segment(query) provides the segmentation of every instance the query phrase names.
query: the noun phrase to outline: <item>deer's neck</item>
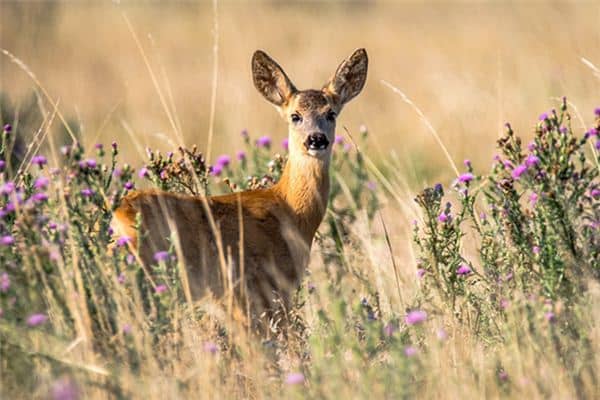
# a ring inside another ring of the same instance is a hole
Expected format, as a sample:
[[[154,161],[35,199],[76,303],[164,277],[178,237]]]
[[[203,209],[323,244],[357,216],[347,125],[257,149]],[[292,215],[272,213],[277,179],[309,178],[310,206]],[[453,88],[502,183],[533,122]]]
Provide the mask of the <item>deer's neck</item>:
[[[289,208],[299,231],[309,245],[312,241],[313,237],[325,214],[329,193],[329,158],[323,159],[301,155],[290,154],[281,177],[278,183],[274,187]]]

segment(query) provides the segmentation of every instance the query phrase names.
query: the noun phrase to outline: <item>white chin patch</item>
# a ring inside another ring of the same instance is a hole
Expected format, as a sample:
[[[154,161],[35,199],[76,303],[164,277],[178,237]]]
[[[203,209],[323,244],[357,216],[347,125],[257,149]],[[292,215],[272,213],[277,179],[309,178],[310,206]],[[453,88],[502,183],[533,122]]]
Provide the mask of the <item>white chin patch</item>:
[[[314,157],[318,157],[322,156],[326,154],[326,149],[309,149],[307,152],[309,155]]]

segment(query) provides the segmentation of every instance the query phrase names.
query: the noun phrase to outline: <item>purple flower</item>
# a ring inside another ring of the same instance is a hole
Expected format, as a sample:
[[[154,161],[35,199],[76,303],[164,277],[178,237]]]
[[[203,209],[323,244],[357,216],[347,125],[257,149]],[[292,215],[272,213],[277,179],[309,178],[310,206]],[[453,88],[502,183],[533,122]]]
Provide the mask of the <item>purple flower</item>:
[[[243,151],[238,151],[236,156],[239,161],[242,161],[246,159],[246,153]]]
[[[132,239],[128,236],[122,236],[118,238],[116,242],[117,247],[123,247],[130,243]]]
[[[12,245],[14,243],[14,239],[13,237],[9,235],[5,235],[5,236],[0,237],[0,244],[6,246]]]
[[[498,372],[498,376],[499,380],[503,381],[507,381],[509,376],[508,377],[508,373],[503,370],[502,370]]]
[[[124,284],[126,280],[126,276],[123,271],[118,275],[117,280],[117,282],[120,284]]]
[[[462,183],[467,183],[474,179],[474,175],[472,173],[468,172],[463,174],[458,177],[458,181]]]
[[[526,158],[525,163],[526,167],[530,167],[534,165],[537,165],[539,162],[540,161],[538,157],[534,155],[530,155]]]
[[[0,194],[7,195],[13,192],[15,188],[15,186],[14,182],[10,181],[9,181],[0,187]]]
[[[416,272],[416,274],[419,279],[424,278],[422,277],[426,274],[426,270],[422,268],[418,268]]]
[[[96,160],[94,159],[89,159],[85,161],[87,167],[91,169],[92,169],[96,168],[97,164]]]
[[[5,161],[0,159],[0,172],[4,171],[6,163]]]
[[[52,400],[76,400],[80,399],[80,395],[79,390],[77,386],[70,378],[65,377],[58,380],[53,383],[51,392],[52,396]]]
[[[532,207],[535,207],[539,198],[538,194],[534,192],[532,192],[529,197],[529,201]]]
[[[48,318],[45,314],[37,313],[38,314],[33,314],[28,317],[26,321],[27,325],[31,327],[35,327],[44,324],[48,319]]]
[[[103,144],[101,143],[96,143],[94,146],[95,149],[98,150],[103,150]]]
[[[544,121],[548,119],[549,118],[547,113],[544,113],[540,114],[540,115],[538,119],[540,120],[538,121]]]
[[[169,256],[169,252],[167,251],[159,251],[154,254],[154,260],[158,262],[163,262],[168,260]]]
[[[550,311],[549,311],[544,314],[544,318],[549,322],[552,323],[556,321],[556,316],[554,312]]]
[[[418,349],[413,346],[406,346],[404,349],[404,353],[406,357],[413,357],[417,355],[418,353]]]
[[[447,222],[450,218],[450,216],[444,212],[443,212],[437,217],[438,221],[443,223]]]
[[[270,137],[267,136],[263,136],[256,140],[256,144],[258,148],[259,147],[269,148],[271,144],[271,140]]]
[[[286,138],[282,140],[282,146],[284,150],[288,151],[289,149],[289,140],[290,139]]]
[[[419,310],[415,310],[410,312],[405,316],[405,323],[408,325],[415,325],[420,324],[425,321],[426,321],[427,317],[427,313],[425,311]]]
[[[465,264],[461,264],[463,265],[460,265],[456,272],[458,274],[456,275],[464,276],[468,275],[472,272],[471,268],[467,265]]]
[[[128,335],[132,332],[132,328],[130,324],[126,323],[122,326],[122,330],[123,334]]]
[[[213,342],[212,342],[208,341],[210,342],[205,342],[203,347],[205,352],[212,354],[216,354],[218,351],[218,346]]]
[[[592,136],[597,136],[598,134],[598,132],[596,128],[591,128],[586,132],[585,136],[588,138]]]
[[[595,108],[594,112],[597,117],[600,117],[600,107],[596,107],[598,108]]]
[[[590,193],[591,197],[595,199],[596,198],[600,197],[600,189],[596,188],[595,188],[590,191]]]
[[[598,150],[600,150],[600,139],[598,140],[597,140],[595,144],[595,148]]]
[[[286,376],[285,381],[286,384],[290,385],[294,385],[303,384],[305,380],[305,376],[301,373],[295,372],[294,373],[290,373]]]
[[[391,322],[388,322],[383,328],[383,332],[385,336],[389,337],[393,336],[396,330],[396,329],[395,325]]]
[[[0,292],[6,293],[9,289],[11,284],[10,278],[8,274],[9,273],[3,272],[0,276]]]
[[[3,131],[6,133],[10,133],[12,130],[12,126],[9,124],[5,124],[3,128]]]
[[[221,155],[217,158],[216,165],[220,165],[222,167],[226,167],[230,164],[231,160],[231,157],[228,155]]]
[[[249,138],[249,134],[247,129],[243,129],[240,133],[240,134],[244,139],[248,139]]]
[[[167,291],[167,286],[164,284],[160,284],[155,287],[155,293],[157,294],[161,294]]]
[[[92,189],[88,188],[85,188],[80,191],[80,192],[83,197],[89,197],[93,196],[94,192]]]
[[[334,141],[335,144],[342,145],[344,142],[344,137],[340,135],[336,135]]]
[[[132,190],[134,188],[134,184],[130,181],[128,181],[124,184],[124,188],[127,190]]]
[[[507,299],[501,299],[500,302],[500,308],[504,310],[506,310],[508,307],[510,303]]]
[[[210,168],[210,172],[212,176],[220,176],[220,175],[222,172],[223,168],[222,166],[217,164],[218,165],[215,165]]]
[[[116,141],[113,141],[111,144],[111,145],[113,152],[117,151],[118,146]]]
[[[365,183],[367,184],[366,185],[367,189],[371,191],[375,191],[377,187],[377,184],[373,181],[369,181]]]
[[[32,158],[32,164],[36,164],[37,165],[41,168],[43,165],[47,164],[47,159],[43,156],[41,155],[37,155]]]
[[[438,340],[443,341],[447,340],[448,336],[447,332],[442,328],[439,328],[436,333]]]
[[[471,168],[471,161],[469,159],[465,159],[463,162],[463,163],[467,168]]]
[[[149,171],[147,167],[145,166],[144,166],[139,170],[138,175],[141,178],[145,178],[149,176]]]
[[[527,166],[523,164],[521,164],[514,168],[514,169],[512,172],[512,177],[515,179],[520,179],[521,175],[527,171]]]
[[[42,192],[37,192],[31,196],[32,200],[37,203],[45,202],[49,198],[47,194]]]
[[[48,186],[50,181],[47,177],[43,176],[39,176],[34,183],[34,188],[37,189],[44,189]]]
[[[533,246],[532,249],[533,254],[539,255],[538,254],[540,253],[540,249],[539,246]]]

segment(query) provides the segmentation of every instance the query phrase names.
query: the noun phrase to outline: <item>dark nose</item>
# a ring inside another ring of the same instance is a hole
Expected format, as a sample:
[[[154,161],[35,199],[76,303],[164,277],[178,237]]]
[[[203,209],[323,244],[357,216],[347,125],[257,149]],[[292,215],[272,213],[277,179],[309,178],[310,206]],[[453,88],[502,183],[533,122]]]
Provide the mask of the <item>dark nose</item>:
[[[304,145],[307,150],[322,150],[326,149],[329,145],[329,141],[324,133],[319,132],[315,132],[308,135],[307,139],[305,140]]]

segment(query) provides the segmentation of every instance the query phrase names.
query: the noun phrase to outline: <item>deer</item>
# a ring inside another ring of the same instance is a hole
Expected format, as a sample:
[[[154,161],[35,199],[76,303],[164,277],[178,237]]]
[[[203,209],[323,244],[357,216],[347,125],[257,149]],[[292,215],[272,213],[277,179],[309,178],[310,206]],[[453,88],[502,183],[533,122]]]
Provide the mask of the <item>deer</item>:
[[[278,307],[289,307],[291,296],[299,286],[308,263],[313,239],[326,213],[329,191],[329,169],[335,134],[336,120],[345,104],[358,95],[365,85],[368,66],[366,49],[358,49],[341,63],[329,81],[320,89],[298,90],[279,64],[262,50],[255,51],[251,63],[254,86],[263,97],[274,106],[288,125],[288,157],[279,180],[270,187],[207,197],[187,195],[155,190],[144,190],[132,192],[123,198],[113,215],[114,230],[131,239],[131,245],[145,266],[154,264],[153,255],[158,251],[165,251],[175,241],[182,254],[192,299],[200,299],[207,295],[222,299],[228,288],[232,289],[239,304],[245,304],[251,321],[257,320]]]

